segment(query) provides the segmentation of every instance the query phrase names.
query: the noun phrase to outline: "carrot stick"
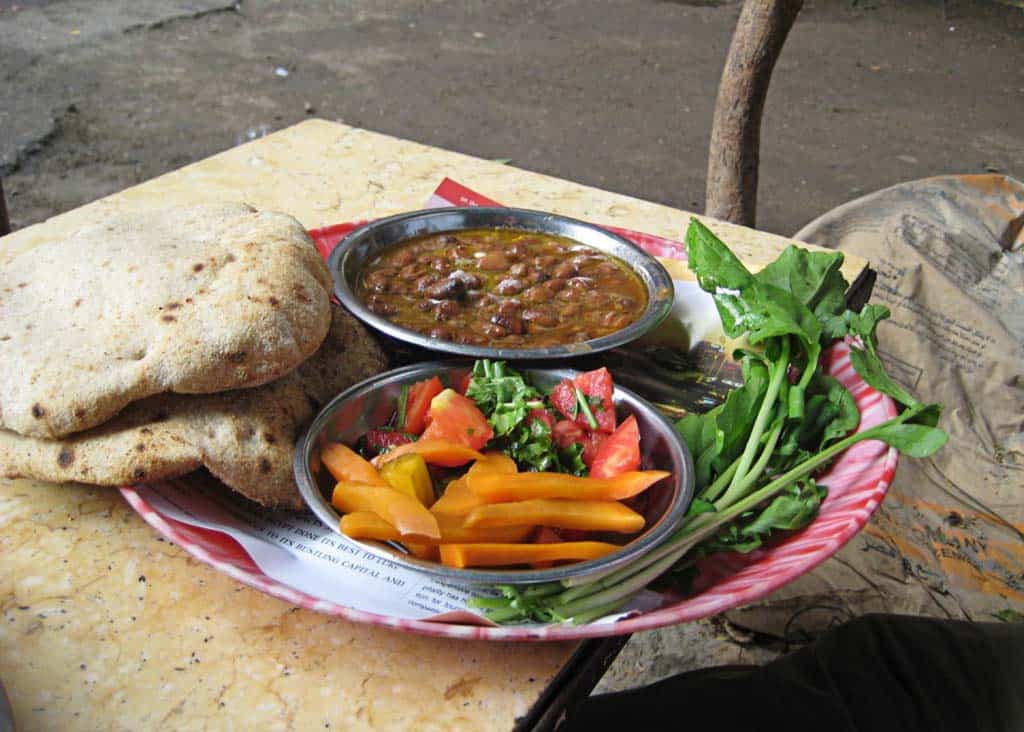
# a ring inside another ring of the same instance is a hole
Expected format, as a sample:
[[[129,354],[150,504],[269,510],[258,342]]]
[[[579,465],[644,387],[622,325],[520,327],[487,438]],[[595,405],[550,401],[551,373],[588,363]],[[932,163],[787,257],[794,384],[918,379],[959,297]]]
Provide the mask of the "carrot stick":
[[[441,535],[437,520],[415,497],[390,487],[343,481],[336,485],[332,495],[332,504],[340,511],[347,514],[358,511],[369,511],[376,514],[394,527],[404,539],[419,541],[440,540]]]
[[[558,528],[635,533],[643,528],[645,520],[642,515],[616,501],[592,501],[568,499],[535,499],[523,501],[491,504],[471,509],[463,523],[466,528],[516,526],[545,526]]]
[[[437,516],[446,515],[464,515],[474,508],[485,505],[486,501],[469,489],[464,476],[448,484],[442,496],[434,502],[430,508],[431,512]]]
[[[410,552],[414,556],[422,560],[438,562],[440,558],[439,551],[437,545],[424,543],[405,542],[404,545]]]
[[[459,568],[489,566],[504,566],[526,564],[548,561],[578,561],[598,558],[621,548],[614,544],[590,541],[543,544],[494,544],[470,543],[440,544],[441,562],[447,566]]]
[[[487,503],[481,497],[469,490],[466,484],[466,476],[462,476],[448,484],[441,498],[436,501],[430,508],[435,515],[448,514],[466,514],[469,510]],[[517,473],[518,467],[513,459],[501,453],[484,453],[484,458],[476,460],[465,475],[490,474],[508,474]]]
[[[514,459],[504,453],[496,452],[484,452],[482,458],[477,460],[470,468],[468,472],[475,474],[479,473],[510,474],[518,472],[518,467]]]
[[[490,503],[496,503],[548,498],[567,498],[585,500],[621,500],[639,494],[658,481],[669,476],[669,471],[630,471],[611,478],[600,479],[579,477],[560,473],[531,472],[508,475],[483,474],[467,475],[467,486],[476,494]]]
[[[440,542],[451,543],[514,543],[524,539],[532,533],[533,526],[522,526],[487,528],[463,528],[461,517],[437,516],[441,535]],[[368,511],[355,511],[342,517],[340,524],[341,533],[356,539],[369,539],[381,541],[403,541],[403,537],[396,528],[376,514]],[[424,546],[438,543],[434,541],[415,542]],[[408,542],[404,542],[410,549],[414,548]]]
[[[473,460],[478,460],[483,457],[481,453],[466,446],[441,440],[420,440],[400,445],[372,459],[372,465],[378,467],[402,455],[410,453],[419,453],[427,463],[448,467],[455,467],[463,465]]]
[[[320,453],[320,459],[336,481],[350,481],[374,485],[387,486],[388,484],[373,465],[342,443],[331,442],[324,446]]]

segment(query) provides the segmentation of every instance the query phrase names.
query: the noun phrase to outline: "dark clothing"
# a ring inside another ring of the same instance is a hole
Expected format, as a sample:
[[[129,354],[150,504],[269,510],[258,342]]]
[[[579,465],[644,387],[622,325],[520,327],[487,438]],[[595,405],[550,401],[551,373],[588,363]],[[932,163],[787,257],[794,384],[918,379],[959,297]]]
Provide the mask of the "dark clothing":
[[[728,666],[685,673],[636,690],[590,697],[568,719],[564,730],[705,730],[720,732],[738,730],[858,732],[888,731],[1024,732],[1024,624],[976,623],[894,615],[867,615],[833,629],[811,645],[764,666]]]

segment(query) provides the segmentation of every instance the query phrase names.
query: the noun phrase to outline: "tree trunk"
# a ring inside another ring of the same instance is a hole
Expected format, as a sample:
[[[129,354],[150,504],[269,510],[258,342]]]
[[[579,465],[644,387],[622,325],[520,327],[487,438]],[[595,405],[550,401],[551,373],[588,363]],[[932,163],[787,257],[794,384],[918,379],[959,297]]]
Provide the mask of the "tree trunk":
[[[763,109],[772,72],[788,34],[803,4],[802,0],[746,0],[733,35],[720,83],[713,120],[706,187],[706,215],[746,226],[755,224],[759,158],[760,130]]]
[[[11,232],[10,223],[3,190],[2,179],[0,179],[0,236],[3,236]]]

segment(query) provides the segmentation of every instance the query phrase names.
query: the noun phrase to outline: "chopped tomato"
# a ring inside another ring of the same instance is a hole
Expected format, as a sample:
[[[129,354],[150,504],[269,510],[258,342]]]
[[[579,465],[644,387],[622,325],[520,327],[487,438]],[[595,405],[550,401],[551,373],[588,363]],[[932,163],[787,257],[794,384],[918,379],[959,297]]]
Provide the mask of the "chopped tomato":
[[[581,457],[585,465],[590,467],[600,445],[608,437],[604,433],[596,432],[591,432],[578,424],[570,420],[561,420],[555,424],[552,430],[552,435],[555,442],[560,448],[565,449],[576,443],[583,445],[583,451]]]
[[[585,441],[585,433],[584,429],[574,422],[568,419],[564,419],[555,423],[552,429],[552,435],[553,439],[558,446],[563,449],[574,443]]]
[[[640,466],[640,434],[635,416],[631,415],[609,436],[598,447],[590,468],[590,476],[594,478],[611,478],[626,472],[638,470]]]
[[[609,437],[607,434],[600,432],[592,432],[587,434],[587,439],[585,443],[581,457],[584,463],[588,468],[592,468],[594,462],[601,446]]]
[[[426,420],[432,399],[444,389],[443,385],[438,376],[415,383],[410,387],[406,401],[405,413],[402,417],[401,428],[406,432],[416,435],[420,434],[426,426]]]
[[[532,409],[528,416],[532,420],[539,420],[545,423],[550,430],[555,426],[555,417],[546,409],[538,409]]]
[[[553,406],[566,418],[574,421],[578,413],[578,405],[573,382],[569,379],[563,379],[552,391],[550,399]]]
[[[551,402],[565,417],[584,427],[606,433],[615,431],[616,419],[613,398],[613,384],[611,375],[607,368],[602,368],[580,374],[572,380],[565,379],[554,388],[551,395]],[[584,410],[579,403],[576,391],[577,387],[584,396],[597,424],[596,429],[592,426]]]
[[[453,386],[457,392],[464,395],[467,392],[472,380],[472,372],[466,372],[462,377],[457,378]]]
[[[474,450],[480,450],[493,436],[493,430],[485,417],[473,400],[458,393],[449,387],[436,395],[431,401],[427,420],[428,424],[421,437],[424,440],[440,440],[464,445]]]

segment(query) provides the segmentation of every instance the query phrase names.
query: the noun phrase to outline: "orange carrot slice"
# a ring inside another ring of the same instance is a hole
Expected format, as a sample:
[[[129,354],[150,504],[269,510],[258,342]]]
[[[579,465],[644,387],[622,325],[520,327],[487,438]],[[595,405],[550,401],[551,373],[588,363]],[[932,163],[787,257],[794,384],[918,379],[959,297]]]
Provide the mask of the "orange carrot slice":
[[[427,463],[448,467],[457,467],[474,460],[478,460],[483,457],[481,453],[463,445],[440,440],[420,440],[400,445],[373,459],[372,464],[378,468],[385,463],[409,453],[419,453]]]
[[[486,503],[482,498],[469,489],[464,476],[448,484],[442,496],[434,502],[430,508],[431,512],[437,516],[446,515],[464,515],[473,509]]]
[[[622,548],[614,544],[589,541],[542,544],[500,544],[470,543],[440,544],[441,561],[444,565],[457,568],[492,566],[508,566],[551,561],[574,561],[595,559]]]
[[[437,515],[446,514],[464,514],[473,508],[486,504],[485,500],[470,490],[466,484],[466,476],[464,476],[449,483],[442,497],[431,506],[431,511]],[[517,472],[518,468],[513,459],[501,453],[485,453],[483,458],[476,461],[469,469],[466,475],[489,474],[505,475]]]
[[[669,471],[628,471],[612,478],[599,479],[579,477],[558,473],[530,472],[507,475],[484,474],[466,475],[467,485],[476,494],[490,503],[550,498],[565,498],[585,500],[620,500],[637,495],[658,481],[669,476]]]
[[[331,442],[324,446],[320,453],[320,460],[327,468],[336,481],[348,481],[374,485],[387,486],[388,484],[373,465],[344,444]]]
[[[514,459],[504,453],[488,451],[470,467],[468,472],[476,474],[481,473],[510,474],[518,472],[518,467]]]
[[[404,545],[413,556],[423,560],[436,562],[440,560],[440,555],[437,545],[423,543],[405,542]]]
[[[336,485],[332,495],[332,504],[340,511],[347,514],[358,511],[369,511],[376,514],[394,527],[403,538],[416,541],[440,540],[440,531],[437,520],[415,497],[390,487],[365,484],[347,481],[342,481]]]
[[[642,515],[616,501],[592,501],[568,499],[535,499],[523,501],[491,504],[471,509],[463,523],[467,528],[517,526],[545,526],[559,528],[634,533],[642,529],[646,521]]]
[[[441,537],[440,542],[451,543],[515,543],[523,540],[531,534],[533,527],[523,526],[488,528],[463,528],[461,517],[437,516]],[[396,528],[373,512],[365,511],[356,511],[341,517],[340,528],[343,534],[356,539],[369,539],[381,541],[403,541],[403,537]],[[437,542],[415,542],[422,545],[431,545]],[[404,542],[406,546],[413,550],[409,542]]]

